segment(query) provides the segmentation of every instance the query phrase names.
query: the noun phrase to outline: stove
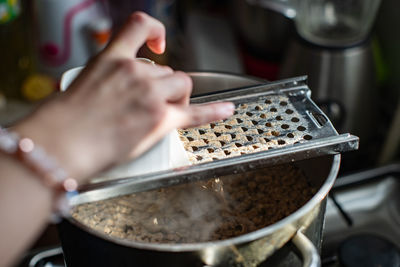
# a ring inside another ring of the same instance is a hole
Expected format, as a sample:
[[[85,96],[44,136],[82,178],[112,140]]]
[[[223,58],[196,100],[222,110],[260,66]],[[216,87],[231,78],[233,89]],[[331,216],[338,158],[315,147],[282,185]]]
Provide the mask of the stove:
[[[400,266],[400,163],[357,173],[339,178],[330,193],[327,204],[326,219],[325,223],[323,244],[321,254],[323,267],[350,266],[354,267],[361,266],[365,267],[372,266],[389,267]]]
[[[370,266],[389,267],[400,266],[400,164],[394,164],[344,176],[338,178],[328,197],[322,247],[321,252],[322,267],[356,267],[361,266],[366,267]],[[64,267],[61,247],[54,247],[32,251],[18,267]],[[299,260],[298,265],[303,266]]]

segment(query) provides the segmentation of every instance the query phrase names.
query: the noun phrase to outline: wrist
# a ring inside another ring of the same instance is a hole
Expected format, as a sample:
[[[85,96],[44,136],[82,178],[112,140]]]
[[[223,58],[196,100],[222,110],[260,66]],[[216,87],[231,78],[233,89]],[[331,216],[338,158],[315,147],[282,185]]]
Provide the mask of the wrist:
[[[36,177],[44,185],[51,190],[56,197],[56,210],[64,213],[66,209],[65,201],[61,202],[59,200],[64,198],[66,193],[76,192],[77,184],[76,180],[69,176],[67,172],[59,166],[56,160],[47,154],[45,150],[33,142],[33,140],[27,137],[23,137],[18,133],[0,127],[0,152],[14,158],[33,174],[28,177]],[[64,205],[59,206],[60,202]]]
[[[67,173],[71,176],[77,178],[78,182],[83,175],[77,164],[75,163],[76,157],[73,156],[71,150],[71,146],[65,138],[60,137],[60,130],[56,123],[48,120],[52,118],[47,118],[43,116],[40,114],[33,114],[27,119],[10,128],[10,131],[16,132],[22,137],[26,137],[32,140],[34,144],[42,149]],[[54,117],[59,118],[59,115]]]

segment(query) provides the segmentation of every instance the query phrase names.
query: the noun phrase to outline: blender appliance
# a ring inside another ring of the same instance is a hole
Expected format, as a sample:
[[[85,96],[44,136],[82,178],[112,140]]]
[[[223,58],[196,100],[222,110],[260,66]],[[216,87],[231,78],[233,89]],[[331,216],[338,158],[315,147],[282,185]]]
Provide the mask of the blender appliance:
[[[376,123],[376,90],[375,66],[371,34],[376,15],[380,5],[380,0],[259,0],[254,2],[262,7],[277,11],[294,21],[296,34],[290,39],[279,69],[279,79],[301,75],[308,75],[309,85],[313,93],[313,98],[316,102],[328,115],[339,131],[350,131],[360,136],[361,145],[374,137],[370,127]]]

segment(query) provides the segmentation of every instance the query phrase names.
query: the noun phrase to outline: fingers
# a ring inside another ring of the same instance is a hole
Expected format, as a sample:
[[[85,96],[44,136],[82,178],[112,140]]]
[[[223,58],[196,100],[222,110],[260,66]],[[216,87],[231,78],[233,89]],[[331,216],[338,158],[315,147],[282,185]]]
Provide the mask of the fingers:
[[[190,77],[186,74],[177,70],[173,74],[160,77],[153,82],[155,87],[155,88],[159,88],[158,92],[161,97],[166,100],[167,103],[181,105],[185,105],[185,106],[189,104],[192,87],[192,81]]]
[[[174,72],[170,67],[153,64],[150,64],[146,62],[133,60],[123,60],[119,61],[116,65],[117,71],[121,72],[122,75],[126,75],[125,78],[138,78],[136,77],[145,78],[155,78],[162,77],[168,75],[172,75]]]
[[[164,52],[165,48],[165,29],[162,23],[142,12],[134,12],[131,16],[122,28],[122,29],[110,43],[105,52],[112,56],[124,58],[134,58],[140,47],[146,42],[149,48],[155,53],[160,54]]]
[[[229,102],[223,102],[219,103],[215,103],[198,105],[192,105],[181,111],[183,119],[180,121],[183,123],[176,128],[185,128],[194,127],[205,124],[210,122],[228,118],[229,116],[233,115],[235,107],[233,103]]]

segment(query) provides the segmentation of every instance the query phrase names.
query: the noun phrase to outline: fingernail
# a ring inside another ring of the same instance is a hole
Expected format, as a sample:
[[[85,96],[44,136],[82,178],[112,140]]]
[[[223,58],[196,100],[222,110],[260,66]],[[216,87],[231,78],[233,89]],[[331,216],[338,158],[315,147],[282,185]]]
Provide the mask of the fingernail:
[[[235,109],[235,105],[232,103],[224,103],[219,106],[217,111],[220,116],[227,117],[233,115],[234,109]]]
[[[166,48],[166,41],[164,40],[163,39],[159,45],[160,53],[164,53]]]

